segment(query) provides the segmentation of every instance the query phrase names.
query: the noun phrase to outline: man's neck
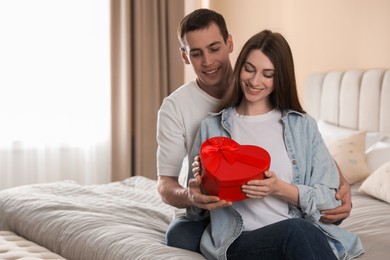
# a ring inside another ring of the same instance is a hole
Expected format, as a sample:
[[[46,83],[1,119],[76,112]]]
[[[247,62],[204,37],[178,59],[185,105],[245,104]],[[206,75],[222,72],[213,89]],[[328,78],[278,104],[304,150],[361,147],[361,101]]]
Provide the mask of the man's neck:
[[[221,99],[225,93],[227,89],[228,85],[227,82],[224,81],[224,82],[218,85],[210,86],[203,84],[197,79],[196,81],[198,86],[205,92],[209,95],[217,99]]]

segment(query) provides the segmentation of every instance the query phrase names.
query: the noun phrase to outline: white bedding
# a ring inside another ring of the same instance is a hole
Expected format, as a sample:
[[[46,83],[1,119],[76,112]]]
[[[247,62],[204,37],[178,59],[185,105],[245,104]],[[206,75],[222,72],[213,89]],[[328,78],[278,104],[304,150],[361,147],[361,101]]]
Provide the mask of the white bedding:
[[[366,252],[357,259],[361,260],[382,260],[389,259],[390,253],[390,204],[367,195],[358,191],[361,183],[357,183],[351,187],[352,194],[352,198],[353,207],[350,215],[341,225],[342,227],[359,235]]]
[[[70,181],[23,186],[0,191],[0,230],[9,230],[50,250],[68,259],[92,260],[107,259],[113,260],[128,259],[204,259],[201,255],[188,251],[165,246],[164,236],[165,231],[174,213],[174,209],[162,202],[156,190],[155,181],[141,177],[132,177],[124,181],[101,185],[82,186]]]
[[[201,255],[188,251],[165,246],[164,236],[165,231],[174,213],[174,208],[168,206],[162,202],[156,190],[156,181],[141,177],[132,177],[120,182],[115,182],[107,184],[83,186],[69,181],[23,186],[0,191],[0,230],[7,230],[12,231],[28,240],[32,241],[67,259],[94,260],[104,259],[109,260],[132,259],[204,259]],[[341,225],[345,228],[358,234],[361,238],[366,251],[359,259],[386,259],[390,253],[390,204],[384,202],[371,197],[358,191],[359,183],[352,186],[353,198],[353,209],[350,216]]]

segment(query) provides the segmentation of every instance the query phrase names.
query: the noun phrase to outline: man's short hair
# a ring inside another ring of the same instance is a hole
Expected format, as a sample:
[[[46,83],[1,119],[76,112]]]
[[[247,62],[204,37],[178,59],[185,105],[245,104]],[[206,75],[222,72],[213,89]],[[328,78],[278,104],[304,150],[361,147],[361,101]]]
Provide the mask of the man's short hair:
[[[177,32],[180,43],[181,41],[182,49],[184,46],[184,38],[185,34],[192,31],[204,29],[208,27],[214,22],[219,28],[225,44],[228,38],[228,32],[226,24],[224,17],[220,14],[212,10],[204,8],[202,8],[194,11],[189,14],[183,18],[178,27]]]

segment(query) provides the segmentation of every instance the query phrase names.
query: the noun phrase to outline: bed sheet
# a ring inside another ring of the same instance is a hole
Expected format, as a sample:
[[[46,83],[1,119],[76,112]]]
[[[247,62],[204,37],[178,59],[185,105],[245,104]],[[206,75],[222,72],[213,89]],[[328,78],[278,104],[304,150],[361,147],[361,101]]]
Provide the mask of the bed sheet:
[[[365,251],[366,252],[357,259],[362,260],[382,260],[389,259],[390,253],[390,204],[363,193],[358,190],[361,184],[361,182],[355,184],[351,187],[353,208],[349,217],[342,222],[341,226],[350,231],[358,234],[363,244]]]

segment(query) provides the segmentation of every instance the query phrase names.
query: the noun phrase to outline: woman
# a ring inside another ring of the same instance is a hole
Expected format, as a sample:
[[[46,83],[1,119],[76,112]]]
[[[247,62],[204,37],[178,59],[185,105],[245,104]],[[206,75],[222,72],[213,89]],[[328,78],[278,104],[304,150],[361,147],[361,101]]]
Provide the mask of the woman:
[[[351,259],[363,253],[361,242],[357,236],[334,225],[319,222],[321,210],[338,207],[341,203],[334,198],[339,184],[339,176],[336,166],[323,141],[317,127],[315,120],[304,112],[298,99],[292,54],[289,45],[282,35],[266,30],[255,35],[248,40],[239,54],[232,77],[232,83],[220,107],[221,111],[205,119],[202,123],[193,147],[192,158],[199,154],[200,145],[209,137],[222,136],[229,137],[241,144],[254,144],[266,149],[272,157],[270,171],[266,172],[266,179],[249,181],[242,189],[248,199],[236,202],[231,206],[218,208],[207,212],[194,207],[187,209],[187,216],[197,221],[210,216],[211,222],[203,234],[201,241],[201,251],[209,259]],[[189,172],[189,179],[194,178],[193,173]]]

